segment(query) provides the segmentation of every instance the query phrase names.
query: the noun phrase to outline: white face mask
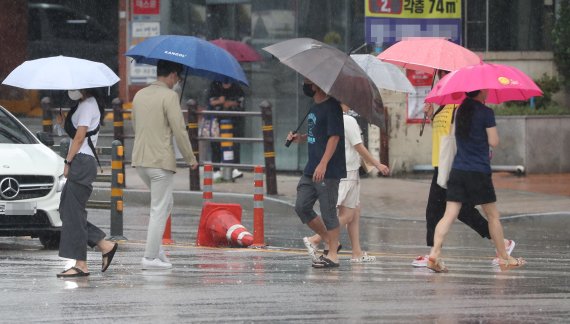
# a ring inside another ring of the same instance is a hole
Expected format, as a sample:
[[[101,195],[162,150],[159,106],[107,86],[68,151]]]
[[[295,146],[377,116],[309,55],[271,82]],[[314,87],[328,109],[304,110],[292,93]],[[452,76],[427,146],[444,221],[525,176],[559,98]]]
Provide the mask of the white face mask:
[[[76,101],[81,99],[82,97],[82,95],[80,91],[78,90],[68,90],[68,95],[70,99]]]

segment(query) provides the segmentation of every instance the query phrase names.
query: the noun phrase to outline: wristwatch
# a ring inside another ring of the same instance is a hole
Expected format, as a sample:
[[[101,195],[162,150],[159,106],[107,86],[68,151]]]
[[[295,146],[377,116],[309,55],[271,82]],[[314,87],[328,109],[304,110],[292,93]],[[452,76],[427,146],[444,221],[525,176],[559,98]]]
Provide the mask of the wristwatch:
[[[69,161],[66,159],[64,159],[64,164],[69,165],[71,165],[71,161]]]

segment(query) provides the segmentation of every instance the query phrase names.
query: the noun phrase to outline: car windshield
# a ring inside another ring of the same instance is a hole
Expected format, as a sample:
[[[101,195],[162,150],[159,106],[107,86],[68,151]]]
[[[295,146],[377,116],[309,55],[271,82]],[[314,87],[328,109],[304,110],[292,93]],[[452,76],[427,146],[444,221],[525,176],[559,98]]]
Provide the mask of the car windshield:
[[[0,144],[36,144],[38,143],[29,131],[18,122],[12,116],[8,114],[4,110],[0,108]]]

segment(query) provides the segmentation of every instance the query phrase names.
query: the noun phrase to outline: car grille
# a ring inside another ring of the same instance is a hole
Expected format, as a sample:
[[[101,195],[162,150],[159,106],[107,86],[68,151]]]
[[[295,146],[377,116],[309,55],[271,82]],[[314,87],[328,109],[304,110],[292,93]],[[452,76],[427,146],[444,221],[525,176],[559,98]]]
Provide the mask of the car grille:
[[[5,200],[13,201],[31,199],[36,198],[43,197],[49,194],[52,189],[54,185],[54,177],[50,176],[24,175],[0,175],[0,185],[4,179],[8,178],[12,178],[16,180],[18,184],[19,188],[19,192],[14,198],[7,199],[0,194],[0,200]]]

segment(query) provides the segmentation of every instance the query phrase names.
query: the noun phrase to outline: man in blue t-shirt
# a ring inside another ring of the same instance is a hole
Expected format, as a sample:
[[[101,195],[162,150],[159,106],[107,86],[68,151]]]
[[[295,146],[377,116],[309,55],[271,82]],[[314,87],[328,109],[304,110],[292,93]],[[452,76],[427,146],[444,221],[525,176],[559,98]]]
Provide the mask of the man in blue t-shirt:
[[[320,235],[329,247],[328,255],[316,256],[317,248],[305,236],[303,240],[313,261],[313,268],[330,268],[339,266],[337,251],[340,229],[336,206],[340,179],[346,177],[346,167],[344,145],[344,129],[342,108],[337,100],[329,96],[321,89],[306,78],[303,87],[303,92],[314,100],[308,115],[308,134],[289,133],[286,139],[298,143],[306,140],[308,144],[308,161],[297,187],[297,197],[295,207],[296,212],[304,224],[308,225],[314,232]],[[313,210],[314,204],[318,200],[320,205],[321,217]]]

